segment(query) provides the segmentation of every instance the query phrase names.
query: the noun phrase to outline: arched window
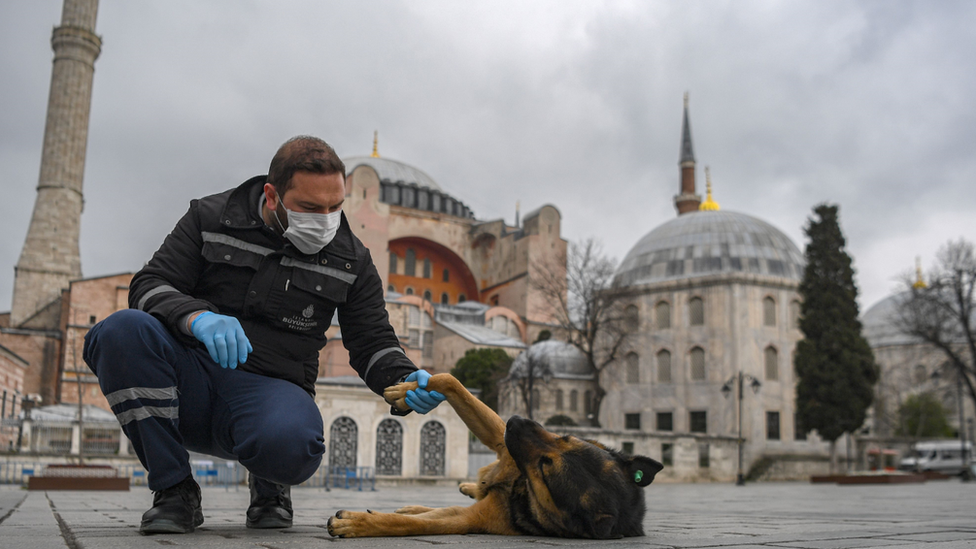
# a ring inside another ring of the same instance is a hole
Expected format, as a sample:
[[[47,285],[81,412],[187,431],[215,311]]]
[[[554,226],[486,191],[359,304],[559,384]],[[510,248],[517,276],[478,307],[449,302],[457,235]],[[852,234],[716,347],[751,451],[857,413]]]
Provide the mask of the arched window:
[[[446,269],[443,269],[442,277],[442,281],[445,282],[449,282],[449,270],[445,268]]]
[[[358,428],[354,420],[348,417],[340,417],[333,422],[330,429],[329,452],[329,467],[333,471],[337,468],[350,468],[355,469],[357,465],[358,433]]]
[[[671,327],[671,318],[670,303],[661,300],[655,307],[655,315],[656,327],[659,329],[667,329]]]
[[[689,313],[690,325],[695,326],[699,326],[704,325],[704,313],[703,300],[698,297],[694,297],[689,302]]]
[[[404,275],[412,277],[416,276],[416,254],[412,248],[408,248],[405,255]]]
[[[584,394],[584,413],[588,415],[592,413],[592,392],[588,390]]]
[[[639,327],[639,311],[637,306],[633,305],[628,305],[624,310],[624,316],[625,330],[630,333],[638,332]]]
[[[657,367],[658,371],[657,380],[662,383],[669,383],[672,381],[671,364],[671,353],[666,350],[662,350],[657,353]]]
[[[799,301],[794,301],[790,303],[791,325],[792,329],[800,329],[800,315],[801,307]]]
[[[414,295],[414,291],[412,287],[407,287],[405,291],[405,294],[408,295]]]
[[[776,305],[774,299],[771,297],[766,297],[763,301],[763,310],[764,326],[776,326]]]
[[[640,380],[639,371],[639,356],[633,352],[626,355],[626,376],[628,384],[639,384]]]
[[[440,303],[444,305],[445,305],[449,304],[449,297],[447,293],[442,293],[441,296]]]
[[[578,411],[578,390],[574,389],[570,391],[570,400],[569,407],[570,411],[574,412]]]
[[[458,299],[458,303],[462,303],[466,301],[466,297],[465,294],[461,293],[463,294],[459,294]]]
[[[768,346],[764,352],[765,374],[766,381],[779,381],[778,351],[772,346]]]
[[[401,424],[393,419],[384,419],[377,428],[376,447],[376,475],[402,475],[402,467],[403,431]]]
[[[444,476],[445,470],[446,430],[442,424],[437,421],[430,421],[424,425],[421,431],[421,463],[420,474],[423,476]]]
[[[557,389],[555,393],[555,407],[557,411],[562,411],[564,407],[564,393],[562,389]]]
[[[394,252],[390,252],[389,261],[389,274],[396,274],[398,267],[398,256]]]
[[[432,265],[430,259],[426,258],[423,261],[423,278],[428,279],[432,278]]]
[[[432,301],[432,294],[430,290],[425,290],[424,294],[423,295],[423,299],[427,301]]]
[[[396,289],[394,285],[393,284],[389,284],[387,290],[389,292],[396,292]]]
[[[690,351],[691,379],[694,381],[703,381],[706,379],[705,358],[705,351],[700,347],[695,347]]]

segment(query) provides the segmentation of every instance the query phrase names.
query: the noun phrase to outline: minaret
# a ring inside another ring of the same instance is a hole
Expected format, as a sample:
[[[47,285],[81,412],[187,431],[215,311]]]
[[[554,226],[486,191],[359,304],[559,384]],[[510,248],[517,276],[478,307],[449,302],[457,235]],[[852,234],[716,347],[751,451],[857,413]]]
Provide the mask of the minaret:
[[[693,151],[688,110],[689,106],[689,96],[687,91],[684,95],[684,111],[681,144],[681,152],[679,161],[681,180],[680,194],[674,197],[675,206],[679,215],[691,212],[697,211],[701,202],[701,197],[696,194],[695,171],[695,160]]]
[[[94,62],[100,53],[101,39],[95,33],[98,0],[64,0],[61,25],[54,29],[52,39],[54,57],[39,179],[35,204],[25,243],[15,270],[15,279],[10,321],[12,326],[18,326],[57,298],[70,281],[81,276],[79,244],[79,230],[83,201],[82,187],[86,153]]]

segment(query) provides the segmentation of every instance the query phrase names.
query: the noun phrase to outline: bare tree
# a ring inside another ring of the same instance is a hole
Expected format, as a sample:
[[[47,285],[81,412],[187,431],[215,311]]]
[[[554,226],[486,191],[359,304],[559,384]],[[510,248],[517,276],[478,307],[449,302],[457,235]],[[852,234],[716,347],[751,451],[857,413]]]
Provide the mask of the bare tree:
[[[516,386],[526,411],[526,417],[534,419],[534,410],[540,404],[535,396],[538,381],[547,385],[553,374],[550,359],[538,346],[530,346],[515,360],[515,366],[509,374],[509,378]]]
[[[956,241],[950,241],[938,250],[935,267],[929,272],[927,284],[922,282],[921,273],[914,282],[909,275],[903,278],[908,291],[896,308],[893,321],[898,330],[938,349],[947,359],[946,363],[954,372],[976,405],[976,387],[973,382],[976,377],[976,255],[973,244],[963,239]]]
[[[544,299],[546,310],[557,327],[554,336],[565,340],[576,347],[584,354],[594,370],[596,378],[596,388],[591,405],[593,412],[592,424],[598,427],[601,403],[606,394],[601,381],[601,376],[606,367],[618,359],[628,336],[628,319],[624,313],[623,293],[611,286],[616,267],[615,261],[605,256],[599,243],[591,238],[578,243],[569,243],[565,268],[551,262],[534,265],[531,283]]]

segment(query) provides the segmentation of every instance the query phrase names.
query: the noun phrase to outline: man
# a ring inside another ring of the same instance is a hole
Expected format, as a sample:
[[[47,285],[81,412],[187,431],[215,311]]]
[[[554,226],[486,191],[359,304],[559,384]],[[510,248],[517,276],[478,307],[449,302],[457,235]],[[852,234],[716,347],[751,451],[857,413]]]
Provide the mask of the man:
[[[191,202],[190,208],[148,263],[130,282],[129,309],[117,312],[92,328],[86,337],[84,355],[147,473],[149,486],[154,492],[153,507],[142,516],[141,533],[190,533],[203,522],[200,491],[191,474],[187,450],[237,460],[248,469],[251,498],[245,525],[254,528],[291,527],[293,516],[289,487],[308,479],[320,465],[324,449],[322,417],[312,398],[318,371],[318,353],[327,341],[324,335],[336,309],[351,364],[375,394],[403,379],[419,381],[420,388],[408,400],[412,409],[425,414],[443,400],[443,396],[423,389],[430,374],[416,368],[403,352],[387,317],[381,280],[367,250],[353,234],[341,209],[345,196],[345,167],[334,150],[321,139],[301,135],[284,143],[273,158],[267,176],[254,177],[237,188]]]

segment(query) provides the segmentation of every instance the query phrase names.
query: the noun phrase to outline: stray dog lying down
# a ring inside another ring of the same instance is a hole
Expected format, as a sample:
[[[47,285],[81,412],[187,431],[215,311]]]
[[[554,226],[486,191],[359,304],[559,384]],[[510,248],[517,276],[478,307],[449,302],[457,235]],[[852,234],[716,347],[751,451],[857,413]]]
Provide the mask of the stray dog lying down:
[[[427,389],[442,393],[471,431],[497,454],[497,461],[480,469],[477,483],[462,483],[459,491],[477,501],[473,505],[433,509],[421,506],[408,506],[389,513],[339,511],[327,521],[329,534],[340,537],[400,536],[454,534],[532,535],[577,538],[606,539],[644,535],[642,525],[645,509],[643,490],[663,467],[661,463],[645,456],[625,456],[596,442],[550,433],[534,421],[515,416],[505,424],[495,412],[468,392],[459,381],[449,374],[436,374],[429,379]],[[417,387],[416,381],[388,387],[383,396],[398,409],[406,410],[406,392]]]

